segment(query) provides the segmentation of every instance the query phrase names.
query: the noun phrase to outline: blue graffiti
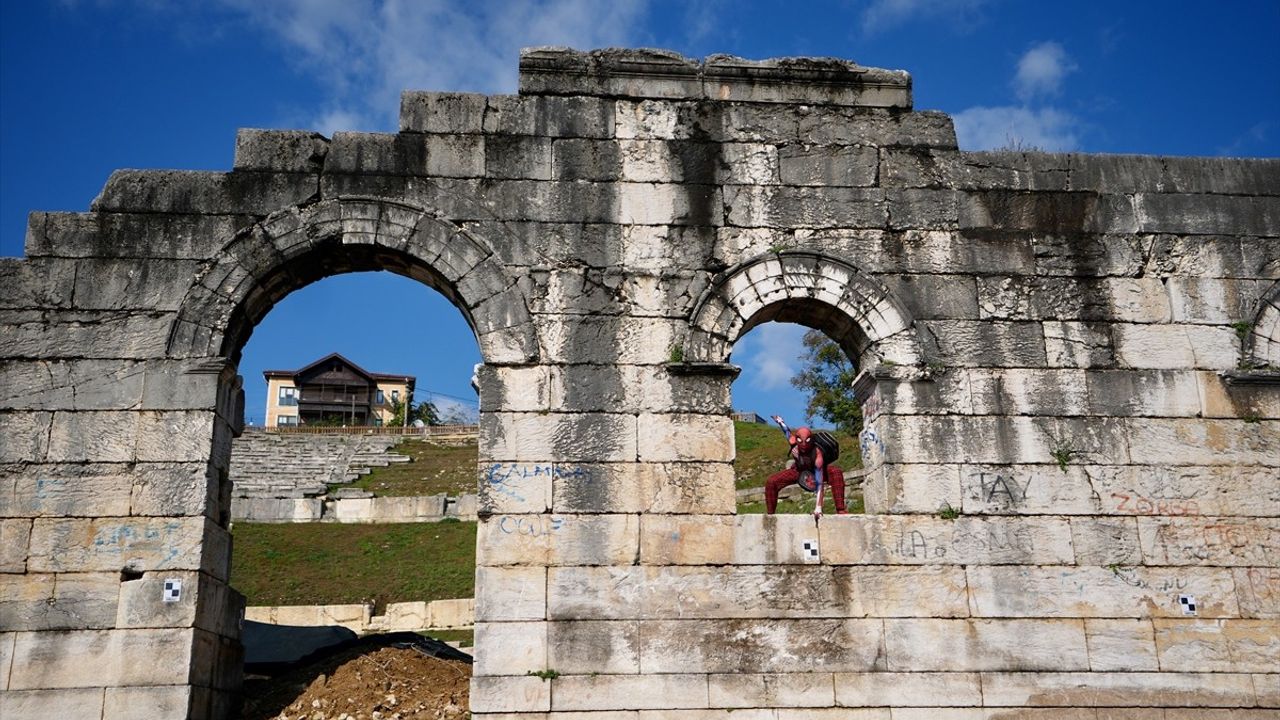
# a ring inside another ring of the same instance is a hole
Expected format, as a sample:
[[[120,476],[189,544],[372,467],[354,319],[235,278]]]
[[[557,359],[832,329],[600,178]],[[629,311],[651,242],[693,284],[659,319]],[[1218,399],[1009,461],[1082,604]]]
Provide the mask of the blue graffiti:
[[[525,497],[517,490],[517,486],[525,479],[542,477],[583,479],[588,481],[592,478],[590,471],[580,466],[567,466],[547,464],[537,464],[529,465],[513,463],[506,464],[497,463],[490,466],[485,473],[485,483],[494,491],[518,501],[524,501]]]

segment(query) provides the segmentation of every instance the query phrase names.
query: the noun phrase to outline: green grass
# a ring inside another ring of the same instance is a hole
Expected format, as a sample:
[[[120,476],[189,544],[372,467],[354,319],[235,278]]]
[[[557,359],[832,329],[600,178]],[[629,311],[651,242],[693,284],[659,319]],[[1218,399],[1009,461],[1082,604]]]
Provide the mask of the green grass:
[[[423,496],[443,493],[454,496],[476,492],[478,484],[477,445],[473,442],[462,445],[438,445],[415,439],[403,441],[393,448],[393,452],[411,457],[412,461],[374,469],[368,474],[349,484],[331,487],[354,487],[370,491],[379,496]]]
[[[476,525],[473,521],[448,523],[380,524],[265,524],[235,523],[231,585],[246,596],[248,605],[336,604],[370,601],[380,608],[388,602],[416,601],[473,597],[474,589]]]
[[[447,643],[458,643],[460,647],[469,648],[474,646],[474,630],[432,630],[420,632],[419,634]]]

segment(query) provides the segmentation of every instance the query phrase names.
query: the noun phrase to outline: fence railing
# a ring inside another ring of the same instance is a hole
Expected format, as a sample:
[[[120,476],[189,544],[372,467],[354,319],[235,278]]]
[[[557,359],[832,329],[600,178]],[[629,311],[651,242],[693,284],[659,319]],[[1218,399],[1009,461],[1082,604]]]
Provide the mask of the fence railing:
[[[419,427],[383,426],[327,426],[301,425],[299,426],[279,426],[275,427],[251,426],[246,429],[274,434],[357,435],[414,436],[423,437],[478,437],[478,425],[439,425]]]

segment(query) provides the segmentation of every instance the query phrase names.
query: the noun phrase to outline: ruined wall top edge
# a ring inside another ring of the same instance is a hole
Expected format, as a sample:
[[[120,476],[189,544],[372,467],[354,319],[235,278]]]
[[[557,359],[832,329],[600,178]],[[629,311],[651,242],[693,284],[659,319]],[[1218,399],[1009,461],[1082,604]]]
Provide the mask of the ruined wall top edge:
[[[741,102],[790,103],[887,108],[911,110],[911,75],[904,71],[864,67],[845,59],[801,57],[750,60],[720,53],[699,61],[666,50],[613,48],[585,51],[557,47],[523,49],[520,59],[520,93],[527,95],[591,95],[645,99],[709,99]]]

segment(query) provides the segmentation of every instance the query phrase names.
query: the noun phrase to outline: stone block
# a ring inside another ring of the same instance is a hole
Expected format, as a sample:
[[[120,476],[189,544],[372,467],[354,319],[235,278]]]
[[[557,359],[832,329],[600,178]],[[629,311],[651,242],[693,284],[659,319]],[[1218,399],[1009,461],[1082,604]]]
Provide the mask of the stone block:
[[[500,676],[477,676],[472,679],[469,698],[469,708],[474,713],[513,713],[544,712],[550,710],[552,683],[541,678],[529,676],[520,677]]]
[[[1199,393],[1202,416],[1212,418],[1239,418],[1280,419],[1280,397],[1260,387],[1238,386],[1227,381],[1222,374],[1204,371],[1196,373]]]
[[[734,558],[737,517],[712,515],[641,515],[640,562],[645,565],[721,565],[731,563]]]
[[[186,683],[190,672],[194,630],[187,629],[143,629],[139,630],[84,630],[55,633],[20,633],[16,639],[9,689],[15,690],[148,685],[180,685]]]
[[[231,500],[231,520],[254,522],[319,522],[324,514],[324,502],[319,498],[244,498],[236,497]],[[333,516],[341,521],[353,521],[360,518],[350,502],[333,503]]]
[[[74,572],[119,571],[123,568],[131,571],[193,569],[206,569],[216,558],[207,557],[214,552],[213,532],[206,544],[206,519],[202,517],[180,518],[101,518],[35,519],[31,535],[27,570],[35,572]]]
[[[576,675],[552,679],[552,710],[557,711],[610,711],[660,708],[664,713],[685,708],[705,708],[708,703],[708,680],[705,674],[666,674],[637,676],[617,675]]]
[[[957,567],[933,566],[847,566],[833,568],[832,580],[837,592],[845,594],[846,598],[842,612],[851,617],[927,617],[944,618],[969,616],[968,591],[964,569]]]
[[[1168,323],[1171,317],[1170,302],[1164,284],[1157,278],[1082,278],[995,276],[978,279],[978,301],[983,318],[1026,320],[1072,320],[1093,321],[1106,320],[1141,323]]]
[[[880,672],[876,673],[839,673],[834,676],[836,704],[846,707],[890,707],[895,708],[921,706],[966,707],[983,705],[979,675],[975,673]]]
[[[427,609],[429,614],[427,627],[449,629],[470,627],[474,625],[475,619],[475,604],[473,599],[467,598],[451,599],[436,600],[427,604]]]
[[[143,365],[130,361],[73,360],[69,361],[33,361],[14,360],[0,362],[0,387],[6,388],[0,398],[0,407],[7,409],[34,410],[102,410],[137,407],[141,398],[143,385]]]
[[[0,573],[0,631],[29,631],[74,630],[113,627],[119,590],[119,577],[115,574],[77,574],[56,575],[42,574],[13,575]]]
[[[1069,452],[1070,462],[1123,463],[1128,461],[1128,448],[1123,441],[1126,425],[1119,419],[1079,417],[922,416],[882,416],[869,425],[862,438],[868,444],[872,442],[866,432],[875,432],[886,462],[993,464],[1054,464],[1062,453]],[[867,454],[868,448],[864,443],[863,454]]]
[[[11,690],[0,694],[0,714],[8,720],[47,720],[52,717],[97,719],[102,717],[104,698],[104,687],[77,689],[55,689]]]
[[[1076,192],[1042,192],[1030,193],[1001,189],[986,191],[971,191],[964,193],[960,203],[960,228],[971,230],[991,230],[1011,232],[1027,231],[1048,234],[1114,233],[1133,233],[1139,230],[1133,199],[1129,196]]]
[[[400,102],[400,132],[433,133],[464,133],[477,134],[482,132],[488,98],[480,94],[452,93],[417,91],[403,91]]]
[[[488,97],[483,123],[484,132],[493,135],[517,134],[546,136],[556,138],[608,138],[614,135],[614,112],[615,102],[611,99],[591,97],[576,97],[499,95]]]
[[[1089,655],[1089,669],[1095,672],[1130,671],[1157,671],[1159,667],[1154,638],[1154,630],[1150,620],[1118,619],[1086,619],[1085,624],[1086,637]]]
[[[71,308],[76,283],[77,262],[65,259],[13,258],[0,258],[0,308]],[[42,218],[39,214],[33,214],[30,220],[32,224],[41,222]],[[38,231],[29,229],[29,234]]]
[[[1248,675],[1211,673],[983,673],[982,678],[983,703],[988,706],[1039,706],[1086,707],[1107,706],[1248,707],[1253,704],[1253,689]]]
[[[484,462],[503,463],[524,460],[518,464],[577,463],[634,461],[636,456],[636,416],[606,413],[560,413],[544,414],[522,413],[492,413],[481,417],[481,438],[480,457]]]
[[[127,465],[112,463],[88,463],[84,464],[40,464],[0,466],[0,485],[6,488],[6,501],[0,509],[0,516],[23,517],[81,516],[95,514],[124,516],[130,514],[130,493],[133,481]]]
[[[995,567],[971,567],[966,570],[974,615],[978,617],[1026,617],[1030,618],[1073,617],[1181,617],[1184,611],[1177,598],[1183,594],[1195,597],[1199,617],[1238,617],[1240,611],[1236,599],[1234,582],[1230,570],[1205,568],[1189,573],[1186,568],[1112,567],[1074,567],[999,566]]]
[[[1280,447],[1280,421],[1245,422],[1236,420],[1142,418],[1126,421],[1133,463],[1156,465],[1224,465],[1275,466],[1275,447]]]
[[[484,136],[476,135],[427,135],[426,174],[433,177],[470,178],[485,177],[486,154]]]
[[[616,195],[616,209],[613,221],[621,224],[699,226],[724,224],[723,209],[718,191],[711,185],[680,185],[665,183],[643,183],[627,182],[614,184]],[[601,209],[609,206],[602,204]]]
[[[0,422],[6,430],[0,436],[0,462],[13,463],[23,463],[38,462],[45,459],[48,453],[50,429],[54,413],[44,412],[0,412]]]
[[[240,128],[236,134],[234,169],[311,173],[321,172],[330,143],[323,135],[314,132],[293,130],[272,130]]]
[[[1154,625],[1156,646],[1162,671],[1231,673],[1270,672],[1280,666],[1280,627],[1272,620],[1238,619],[1209,620],[1191,619],[1154,619]]]
[[[199,715],[198,706],[202,699],[198,689],[187,686],[161,686],[157,687],[122,687],[106,689],[102,720],[179,720]]]
[[[824,563],[840,565],[849,564],[951,564],[972,565],[995,564],[1064,564],[1073,562],[1070,531],[1066,518],[987,518],[963,516],[954,520],[915,516],[839,516],[825,518],[821,527],[821,544]]]
[[[1088,388],[1088,404],[1091,414],[1110,416],[1127,416],[1134,415],[1172,417],[1195,417],[1201,412],[1199,385],[1196,373],[1172,370],[1133,370],[1129,371],[1096,371],[1088,373],[1085,378]]]
[[[135,459],[135,446],[140,413],[133,412],[86,411],[84,412],[55,412],[49,438],[49,458],[60,461],[77,462],[129,462]]]
[[[868,187],[876,184],[878,152],[874,147],[857,145],[841,146],[815,146],[807,145],[785,145],[777,149],[777,161],[780,173],[779,180],[783,185],[810,186],[839,186]]]
[[[327,155],[324,160],[324,172],[332,174],[375,174],[399,176],[420,176],[426,174],[429,164],[427,139],[417,134],[394,134],[351,132],[338,132],[333,135]]]
[[[730,673],[861,672],[886,669],[882,622],[877,619],[731,619],[727,620],[665,620],[641,621],[640,670],[647,675],[683,672]],[[777,652],[779,647],[791,648],[790,652]]]
[[[628,621],[601,621],[580,620],[571,622],[553,622],[548,624],[548,666],[568,675],[598,674],[617,674],[634,675],[641,672],[640,657],[642,641],[639,623]]]
[[[1253,679],[1258,706],[1266,708],[1280,708],[1280,674],[1253,674]]]
[[[237,171],[230,173],[169,170],[116,170],[109,178],[101,191],[91,204],[91,209],[98,212],[165,212],[177,214],[249,214],[266,215],[283,207],[297,205],[315,196],[318,191],[318,176],[308,173]]]
[[[1263,280],[1175,276],[1167,279],[1166,284],[1172,309],[1172,321],[1180,323],[1211,324],[1226,325],[1254,317],[1258,301],[1271,282]]]
[[[534,412],[550,410],[549,397],[550,369],[545,367],[498,367],[488,364],[481,364],[476,374],[480,392],[480,411],[492,411]]]
[[[1110,325],[1099,323],[1046,321],[1042,324],[1046,354],[1046,364],[1051,367],[1103,368],[1116,366],[1115,354],[1110,333]]]
[[[480,523],[477,545],[477,565],[490,566],[526,565],[535,566],[562,565],[613,565],[633,563],[637,553],[639,520],[635,515],[506,515],[494,516]]]
[[[8,632],[10,633],[0,633],[0,691],[4,691],[8,690],[8,684],[11,671],[16,633]],[[0,694],[0,698],[5,697]],[[0,699],[0,704],[4,701]]]
[[[721,708],[766,708],[829,707],[835,704],[836,691],[832,673],[787,673],[783,674],[736,674],[712,675],[708,676],[709,704]]]
[[[1280,568],[1264,568],[1260,567],[1246,568],[1237,567],[1233,570],[1242,616],[1248,618],[1280,618]]]
[[[1069,369],[1012,369],[988,370],[976,369],[967,371],[972,399],[971,404],[975,414],[1010,415],[1046,415],[1071,416],[1091,414],[1087,386],[1087,375],[1083,370]]]
[[[637,421],[637,445],[638,459],[642,462],[672,462],[691,461],[732,462],[734,458],[733,427],[732,419],[723,415],[679,414],[641,414]]]
[[[1280,205],[1274,197],[1242,196],[1199,194],[1144,193],[1134,197],[1142,203],[1138,231],[1146,233],[1175,233],[1181,235],[1220,235],[1229,234],[1273,237],[1280,234]]]
[[[779,564],[802,565],[807,561],[803,543],[818,541],[820,537],[818,523],[808,514],[780,515],[743,514],[735,518],[732,561],[736,564]],[[826,522],[840,522],[845,518],[833,517]]]
[[[552,179],[553,144],[549,137],[499,136],[486,136],[484,145],[485,155],[485,176],[491,178],[505,178],[547,180]]]
[[[620,178],[622,171],[622,149],[618,142],[571,138],[554,140],[552,147],[551,174],[556,180],[571,181],[583,180],[592,181],[612,181]]]
[[[150,259],[145,262],[130,259],[85,259],[77,263],[75,286],[74,307],[84,310],[136,310],[140,312],[175,311],[179,309],[189,287],[195,282],[203,266],[199,261],[180,259]]]
[[[29,544],[33,521],[27,518],[0,520],[0,573],[25,573],[28,559]]]
[[[1141,325],[1117,324],[1112,326],[1116,359],[1122,367],[1179,370],[1188,369],[1228,370],[1235,367],[1239,360],[1239,342],[1231,328],[1211,326],[1178,324],[1164,325]]]
[[[888,227],[895,230],[908,229],[920,229],[933,230],[955,228],[957,220],[957,209],[958,193],[952,190],[922,189],[894,189],[887,190],[888,214]]]
[[[512,623],[477,623],[475,627],[475,661],[474,676],[514,675],[523,676],[531,672],[539,672],[550,669],[548,665],[547,622],[516,622]]]
[[[795,228],[887,228],[888,209],[883,190],[872,188],[848,188],[761,186],[725,186],[722,191],[727,212],[725,224],[746,227]]]
[[[476,572],[475,619],[480,622],[537,621],[551,619],[548,610],[548,569],[540,567],[494,567],[478,566]]]
[[[1045,339],[1040,322],[1021,322],[958,320],[929,320],[920,322],[937,338],[940,362],[949,368],[960,367],[1044,367],[1046,363]]]
[[[888,669],[896,671],[1044,671],[1088,670],[1088,659],[1083,620],[985,620],[893,619],[884,621]]]
[[[227,601],[225,587],[216,587],[217,583],[195,571],[167,571],[143,572],[140,577],[123,581],[116,579],[119,596],[118,613],[113,619],[117,628],[158,628],[193,627],[197,625],[199,607],[213,608],[225,605]],[[166,586],[171,580],[179,583],[177,601],[167,600]]]
[[[734,511],[736,498],[733,487],[733,467],[727,463],[665,463],[565,465],[552,476],[553,511],[568,513],[686,513],[729,514]]]
[[[1070,521],[1076,563],[1080,565],[1115,566],[1129,566],[1142,564],[1144,555],[1139,537],[1137,520],[1133,518],[1111,517],[1072,517]]]
[[[656,365],[669,361],[672,348],[684,339],[670,320],[655,318],[626,319],[614,317],[588,317],[574,318],[562,316],[558,318],[547,318],[550,322],[540,328],[546,349],[545,361],[555,363],[590,363],[632,365]]]
[[[950,274],[933,275],[925,274],[903,274],[878,277],[892,294],[901,300],[913,317],[921,320],[948,319],[977,319],[979,315],[977,299],[976,279],[969,276]]]

